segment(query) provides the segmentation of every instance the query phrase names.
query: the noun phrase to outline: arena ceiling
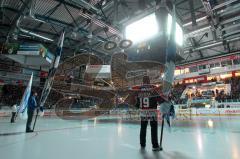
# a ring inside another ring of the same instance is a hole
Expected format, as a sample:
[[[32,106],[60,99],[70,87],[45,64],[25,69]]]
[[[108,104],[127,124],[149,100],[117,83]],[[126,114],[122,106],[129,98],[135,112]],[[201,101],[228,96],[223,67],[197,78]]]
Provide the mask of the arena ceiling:
[[[144,12],[154,9],[157,0],[16,0],[1,0],[0,21],[0,42],[12,41],[35,42],[44,43],[52,52],[55,50],[58,39],[62,30],[66,29],[66,36],[64,44],[64,50],[63,59],[74,55],[91,51],[107,60],[113,52],[104,50],[102,45],[109,40],[117,40],[122,31],[125,22]],[[176,7],[177,19],[183,28],[184,34],[184,45],[180,53],[184,59],[179,64],[187,63],[202,59],[206,59],[218,56],[222,56],[240,51],[240,45],[239,41],[240,37],[240,0],[175,0]]]

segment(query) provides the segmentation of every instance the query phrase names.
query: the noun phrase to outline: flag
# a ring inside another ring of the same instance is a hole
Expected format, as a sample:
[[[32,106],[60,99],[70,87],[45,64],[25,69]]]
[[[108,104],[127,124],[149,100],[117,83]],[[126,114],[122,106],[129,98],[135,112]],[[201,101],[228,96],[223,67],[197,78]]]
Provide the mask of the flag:
[[[63,45],[65,32],[63,31],[59,39],[58,45],[56,51],[55,58],[50,69],[49,70],[48,77],[46,81],[43,89],[42,92],[40,100],[40,107],[43,107],[51,90],[51,89],[53,82],[56,70],[57,70],[60,60],[62,52]]]
[[[63,30],[63,33],[62,33],[60,38],[58,42],[58,46],[56,52],[55,59],[53,65],[53,66],[55,69],[59,67],[58,66],[59,64],[62,51],[64,39],[65,32]]]
[[[19,107],[18,112],[19,113],[21,118],[26,119],[27,117],[27,110],[28,102],[31,92],[32,84],[33,76],[33,72],[32,74],[29,81],[27,86],[24,92],[21,102]]]
[[[166,59],[165,70],[163,80],[163,94],[167,97],[170,92],[174,78],[175,64],[176,53],[177,49],[175,40],[176,34],[176,20],[175,5],[173,5],[173,12],[172,21],[171,32],[168,41],[168,45],[166,49]]]

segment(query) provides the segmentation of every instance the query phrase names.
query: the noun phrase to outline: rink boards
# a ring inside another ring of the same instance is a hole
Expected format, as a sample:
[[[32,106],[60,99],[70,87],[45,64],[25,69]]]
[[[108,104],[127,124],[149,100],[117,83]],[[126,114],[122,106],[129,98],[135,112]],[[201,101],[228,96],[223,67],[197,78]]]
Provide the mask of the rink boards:
[[[195,109],[197,108],[192,108],[190,109],[176,109],[175,111],[177,116],[211,116],[240,116],[240,108],[210,108],[212,109],[204,108]],[[4,117],[11,116],[11,110],[0,110],[0,117]],[[45,116],[47,117],[52,116],[56,116],[55,111],[56,110],[45,110],[44,115]],[[111,115],[111,114],[112,113],[108,114]]]
[[[239,115],[240,117],[240,108],[210,108],[212,109],[204,108],[195,109],[197,108],[192,108],[190,109],[180,109],[176,110],[177,114],[179,115],[183,115],[200,116],[228,116],[237,115],[237,116]]]

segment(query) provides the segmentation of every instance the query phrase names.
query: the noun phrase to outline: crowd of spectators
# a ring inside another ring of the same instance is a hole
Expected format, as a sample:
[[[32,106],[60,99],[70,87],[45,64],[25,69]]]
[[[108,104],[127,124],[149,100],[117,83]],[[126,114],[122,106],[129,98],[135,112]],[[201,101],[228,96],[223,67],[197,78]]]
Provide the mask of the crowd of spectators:
[[[229,82],[231,83],[232,97],[235,98],[240,98],[239,93],[240,95],[240,77],[234,77],[236,78],[231,78],[231,80]]]
[[[171,95],[173,100],[175,104],[182,104],[186,103],[186,99],[182,99],[181,96],[184,90],[186,89],[187,85],[185,84],[181,84],[177,83],[173,88],[171,92]]]
[[[239,101],[240,99],[240,77],[231,77],[233,78],[228,78],[224,80],[221,81],[221,83],[228,84],[232,85],[231,86],[231,92],[229,93],[227,93],[223,90],[217,90],[219,89],[213,90],[209,90],[202,92],[196,89],[194,92],[195,93],[187,94],[186,93],[185,98],[181,98],[182,95],[187,86],[187,84],[180,84],[178,83],[173,87],[172,94],[175,103],[178,104],[183,104],[187,102],[187,99],[191,98],[194,99],[198,99],[208,97],[208,98],[213,97],[214,97],[216,101],[221,102],[232,102]],[[210,82],[217,82],[216,80],[212,81]]]
[[[233,78],[228,78],[222,81],[222,82],[226,84],[230,84],[231,86],[231,92],[229,93],[224,92],[224,90],[216,90],[215,93],[215,100],[217,100],[219,102],[232,102],[236,101],[240,99],[240,77],[231,77]]]
[[[2,88],[1,98],[0,99],[0,103],[3,105],[7,105],[11,106],[12,105],[20,102],[22,94],[24,93],[24,87],[22,86],[6,85],[5,84]]]
[[[16,85],[5,85],[2,87],[2,91],[0,99],[0,104],[3,105],[8,106],[12,106],[12,105],[17,103],[19,104],[21,100],[23,95],[26,88],[26,86]],[[49,95],[45,104],[45,108],[51,108],[57,101],[63,97],[63,95],[62,94],[52,90]],[[43,88],[36,87],[32,87],[32,90],[36,91],[38,94],[38,101],[41,95],[42,89]]]
[[[240,101],[240,77],[235,77],[233,78],[229,78],[222,81],[223,83],[232,85],[231,86],[231,92],[227,94],[224,90],[217,90],[219,89],[214,90],[210,90],[203,92],[198,91],[200,90],[196,90],[195,93],[185,95],[185,98],[181,98],[182,95],[184,91],[187,87],[187,84],[179,84],[179,83],[174,86],[172,92],[171,91],[172,98],[175,104],[185,104],[190,97],[193,98],[210,97],[214,97],[216,101],[221,102],[229,102]],[[24,93],[26,86],[18,85],[4,85],[2,88],[0,100],[0,105],[5,105],[12,106],[13,104],[20,103],[22,97]],[[50,93],[45,105],[46,108],[52,108],[52,106],[60,99],[64,96],[60,93],[52,90]],[[39,96],[37,97],[41,97],[42,88],[38,87],[33,87],[32,90],[37,91]]]

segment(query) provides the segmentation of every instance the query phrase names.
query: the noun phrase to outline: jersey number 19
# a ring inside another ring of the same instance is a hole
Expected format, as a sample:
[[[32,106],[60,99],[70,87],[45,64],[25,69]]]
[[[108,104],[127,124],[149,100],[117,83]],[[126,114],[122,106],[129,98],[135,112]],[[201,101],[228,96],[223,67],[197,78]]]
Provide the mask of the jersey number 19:
[[[147,97],[143,98],[141,98],[140,101],[140,106],[143,108],[148,108],[149,106],[149,98]]]

